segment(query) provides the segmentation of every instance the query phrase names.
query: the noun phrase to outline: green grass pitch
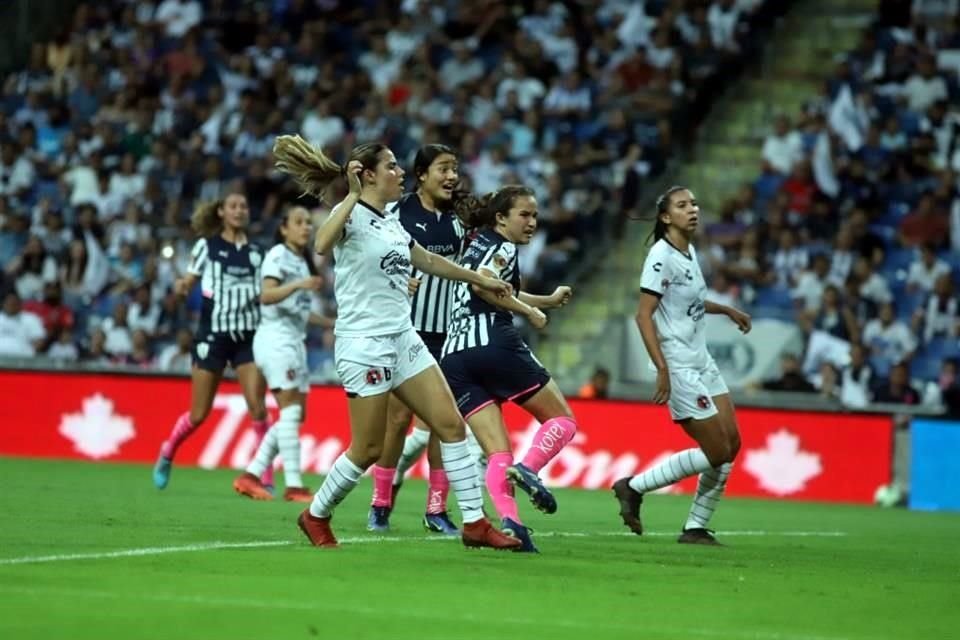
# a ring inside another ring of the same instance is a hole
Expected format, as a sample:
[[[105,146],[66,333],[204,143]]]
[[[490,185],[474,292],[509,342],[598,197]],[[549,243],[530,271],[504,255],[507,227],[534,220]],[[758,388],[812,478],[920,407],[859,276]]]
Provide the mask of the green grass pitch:
[[[611,492],[557,491],[560,508],[555,516],[542,516],[524,502],[521,509],[543,554],[537,556],[465,549],[456,541],[429,539],[419,525],[425,485],[410,481],[401,494],[389,538],[377,542],[364,528],[370,485],[366,479],[337,511],[333,528],[344,543],[338,550],[309,548],[294,523],[301,506],[282,502],[257,503],[232,494],[232,472],[176,468],[167,491],[153,489],[148,467],[0,458],[3,524],[0,528],[0,638],[283,639],[512,638],[562,640],[649,639],[811,640],[960,638],[960,516],[858,507],[755,500],[724,500],[713,521],[725,548],[679,546],[674,539],[689,506],[689,496],[650,496],[643,507],[649,537],[625,536]]]

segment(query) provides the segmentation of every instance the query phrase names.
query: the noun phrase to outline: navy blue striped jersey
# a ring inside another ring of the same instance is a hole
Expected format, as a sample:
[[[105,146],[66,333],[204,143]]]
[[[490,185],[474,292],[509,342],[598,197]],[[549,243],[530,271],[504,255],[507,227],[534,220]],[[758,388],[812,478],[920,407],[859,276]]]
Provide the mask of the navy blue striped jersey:
[[[218,235],[197,240],[192,250],[188,273],[200,277],[203,300],[199,333],[206,334],[220,334],[238,332],[252,332],[256,330],[260,320],[260,307],[259,298],[261,290],[260,267],[265,254],[257,244],[247,243],[238,245],[227,241]]]
[[[425,249],[456,262],[462,252],[465,230],[457,217],[451,213],[426,210],[415,192],[406,195],[394,205],[388,206],[388,211],[396,213],[404,230]],[[446,333],[451,314],[455,282],[427,274],[414,269],[412,275],[422,281],[411,302],[411,318],[414,328],[419,332]]]
[[[474,293],[471,284],[458,282],[455,287],[453,311],[443,351],[444,355],[470,348],[492,345],[515,348],[524,344],[513,324],[512,313],[490,304]],[[516,245],[491,229],[485,229],[475,236],[467,248],[461,260],[462,266],[475,271],[486,270],[513,286],[515,296],[521,290]]]

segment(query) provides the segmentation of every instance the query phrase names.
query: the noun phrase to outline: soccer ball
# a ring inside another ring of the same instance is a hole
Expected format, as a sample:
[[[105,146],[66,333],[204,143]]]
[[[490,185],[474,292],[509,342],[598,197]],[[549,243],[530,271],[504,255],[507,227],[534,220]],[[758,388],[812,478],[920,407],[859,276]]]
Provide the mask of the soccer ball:
[[[903,490],[895,484],[889,485],[882,485],[877,488],[874,495],[874,501],[879,506],[887,508],[896,506],[903,500],[904,496]]]

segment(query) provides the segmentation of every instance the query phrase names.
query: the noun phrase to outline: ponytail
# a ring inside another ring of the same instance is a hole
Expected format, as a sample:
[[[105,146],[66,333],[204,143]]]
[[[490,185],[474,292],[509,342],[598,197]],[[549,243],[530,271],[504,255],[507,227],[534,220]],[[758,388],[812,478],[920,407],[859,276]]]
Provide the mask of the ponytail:
[[[197,205],[191,217],[191,227],[196,234],[201,237],[209,237],[219,234],[223,229],[223,220],[217,213],[224,206],[224,200],[223,198],[208,202],[203,202]]]
[[[651,244],[651,238],[654,243],[660,240],[665,236],[668,226],[661,218],[662,214],[666,213],[669,208],[671,198],[674,193],[687,189],[687,187],[676,185],[670,187],[657,198],[655,206],[656,207],[655,222],[654,228],[648,236],[646,240],[646,244]]]
[[[292,212],[299,209],[304,211],[309,217],[309,213],[304,207],[294,206],[286,209],[282,215],[278,225],[275,230],[274,239],[274,244],[285,244],[285,239],[282,232],[282,228],[287,224]],[[311,276],[318,276],[318,270],[314,262],[313,257],[314,253],[309,243],[302,250],[301,255],[307,263],[308,269]]]
[[[332,182],[343,173],[342,167],[330,159],[318,148],[310,144],[299,135],[283,135],[276,138],[273,149],[276,170],[291,175],[300,187],[305,191],[302,193],[322,197]]]

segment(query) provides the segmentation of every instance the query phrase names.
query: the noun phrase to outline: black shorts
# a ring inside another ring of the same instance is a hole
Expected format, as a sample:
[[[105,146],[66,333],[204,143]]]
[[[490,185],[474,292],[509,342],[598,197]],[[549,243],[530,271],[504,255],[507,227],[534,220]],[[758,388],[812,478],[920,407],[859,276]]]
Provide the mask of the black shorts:
[[[509,349],[493,346],[472,348],[448,354],[441,362],[441,368],[455,398],[459,410],[465,419],[490,404],[512,401],[520,405],[534,395],[550,381],[551,376],[527,348]]]
[[[252,347],[254,332],[233,332],[231,333],[199,334],[194,340],[192,352],[194,365],[202,369],[214,372],[222,372],[229,362],[235,369],[254,360]]]
[[[443,347],[446,339],[446,333],[426,332],[418,332],[418,333],[428,350],[437,362],[440,363],[442,356]]]

